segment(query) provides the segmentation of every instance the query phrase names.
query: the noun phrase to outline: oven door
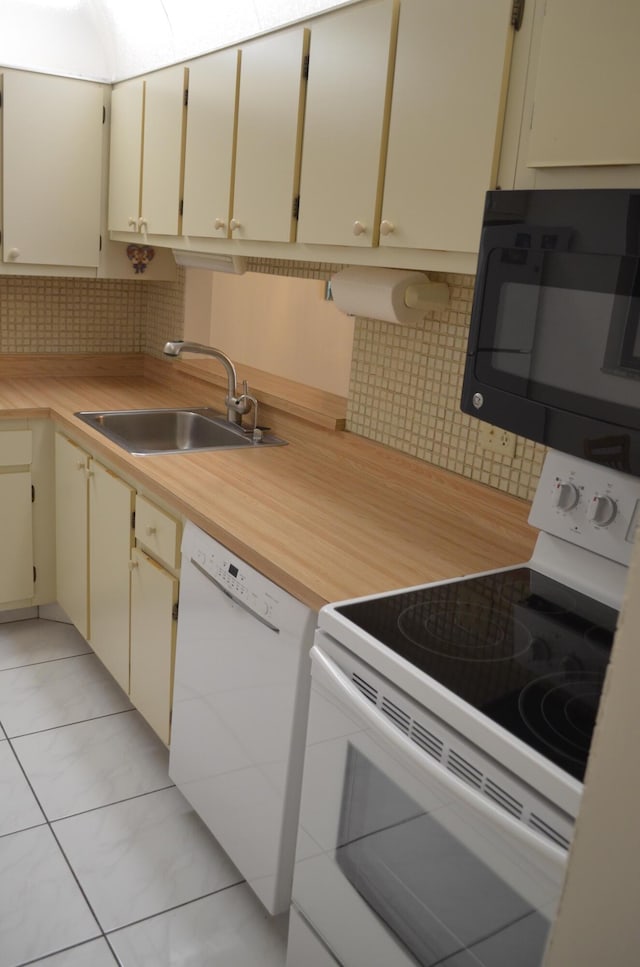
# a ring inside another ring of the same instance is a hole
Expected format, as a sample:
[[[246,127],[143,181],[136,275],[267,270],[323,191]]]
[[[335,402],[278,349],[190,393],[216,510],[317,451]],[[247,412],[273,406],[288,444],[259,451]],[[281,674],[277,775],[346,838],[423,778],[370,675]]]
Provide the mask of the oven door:
[[[415,745],[353,685],[331,658],[315,645],[312,651],[312,694],[293,896],[295,905],[343,967],[369,967],[373,964],[461,967],[537,967],[542,963],[548,932],[556,910],[564,875],[566,853],[538,836],[448,772]]]

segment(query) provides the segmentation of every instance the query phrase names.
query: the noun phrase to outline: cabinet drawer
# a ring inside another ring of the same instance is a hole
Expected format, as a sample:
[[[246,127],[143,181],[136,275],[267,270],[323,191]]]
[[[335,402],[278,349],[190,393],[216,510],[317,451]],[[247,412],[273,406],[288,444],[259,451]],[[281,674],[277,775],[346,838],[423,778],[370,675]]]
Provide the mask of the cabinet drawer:
[[[29,428],[24,430],[7,430],[0,432],[0,467],[17,466],[25,466],[31,464],[32,456],[32,432]]]
[[[180,561],[180,523],[139,494],[136,498],[135,521],[135,535],[137,543],[148,549],[152,556],[170,568],[178,568]]]

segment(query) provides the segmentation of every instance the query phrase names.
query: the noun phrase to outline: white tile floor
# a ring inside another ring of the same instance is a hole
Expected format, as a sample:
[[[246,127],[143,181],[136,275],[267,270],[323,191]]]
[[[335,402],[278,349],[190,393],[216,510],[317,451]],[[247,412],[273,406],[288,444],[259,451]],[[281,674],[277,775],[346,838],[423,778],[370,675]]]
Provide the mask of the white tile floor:
[[[0,625],[0,967],[36,964],[48,967],[248,967],[284,967],[287,918],[270,918],[229,860],[168,777],[168,753],[73,627],[52,621],[31,619]]]

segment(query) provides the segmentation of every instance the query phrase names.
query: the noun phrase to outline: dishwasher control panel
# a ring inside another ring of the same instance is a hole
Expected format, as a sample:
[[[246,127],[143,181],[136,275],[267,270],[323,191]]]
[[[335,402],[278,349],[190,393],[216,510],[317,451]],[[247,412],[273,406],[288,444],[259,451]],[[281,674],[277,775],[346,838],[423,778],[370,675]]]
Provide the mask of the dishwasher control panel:
[[[232,556],[228,549],[209,538],[206,549],[201,546],[196,546],[190,550],[190,557],[197,567],[206,574],[225,592],[231,597],[262,618],[267,618],[272,623],[277,623],[280,600],[275,592],[276,586],[262,575],[245,563]]]

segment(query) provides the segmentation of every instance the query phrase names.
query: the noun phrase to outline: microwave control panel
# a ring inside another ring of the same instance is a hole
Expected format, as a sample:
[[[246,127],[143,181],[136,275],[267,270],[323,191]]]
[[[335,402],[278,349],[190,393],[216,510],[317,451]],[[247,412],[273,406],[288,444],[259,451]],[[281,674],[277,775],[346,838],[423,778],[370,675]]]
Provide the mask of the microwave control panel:
[[[595,464],[567,454],[551,450],[547,455],[529,517],[529,523],[539,529],[624,565],[628,565],[637,525],[640,520],[640,479],[602,465]]]

